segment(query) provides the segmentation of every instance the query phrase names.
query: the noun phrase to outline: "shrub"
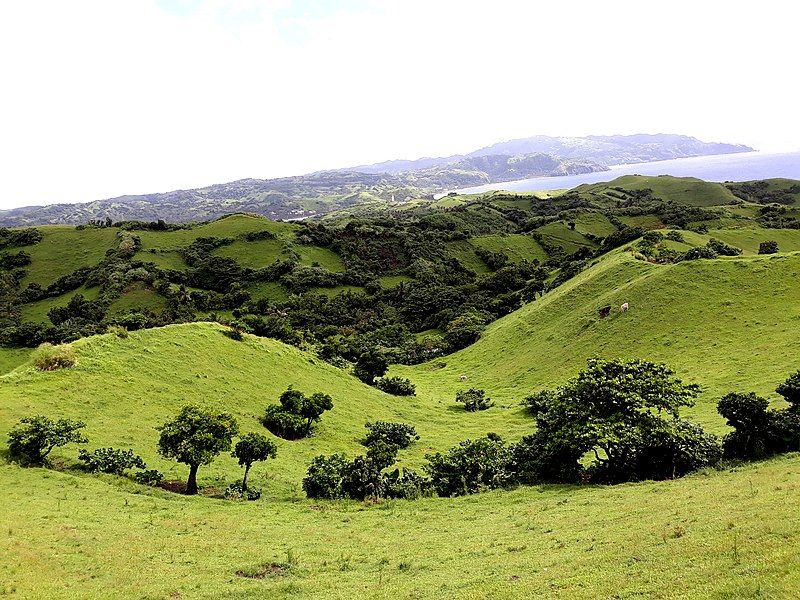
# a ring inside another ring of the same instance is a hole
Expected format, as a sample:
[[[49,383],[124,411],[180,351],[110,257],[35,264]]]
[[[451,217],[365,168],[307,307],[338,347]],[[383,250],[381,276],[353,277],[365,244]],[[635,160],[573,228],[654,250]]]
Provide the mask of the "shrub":
[[[389,394],[399,396],[411,396],[415,395],[415,386],[408,378],[394,377],[383,377],[375,380],[375,387]]]
[[[113,335],[121,339],[125,339],[128,338],[129,334],[128,330],[124,327],[120,325],[109,325],[107,328],[106,333]]]
[[[684,238],[681,232],[676,230],[669,230],[665,235],[665,239],[681,243],[684,243]]]
[[[44,343],[37,348],[33,354],[33,361],[36,368],[42,371],[52,371],[65,368],[70,368],[76,364],[77,359],[73,349],[69,344],[65,344],[54,346],[48,343]]]
[[[426,456],[427,463],[424,468],[431,480],[431,485],[438,495],[443,496],[463,495],[506,486],[513,482],[513,476],[510,451],[500,437],[490,433],[485,437],[474,440],[466,440],[451,449],[445,454],[438,453]]]
[[[276,436],[289,440],[296,440],[310,435],[314,423],[319,421],[324,412],[333,408],[332,398],[327,394],[320,392],[308,396],[290,386],[279,398],[280,405],[271,405],[266,408],[262,424]]]
[[[469,312],[454,319],[446,325],[444,337],[446,343],[449,349],[453,351],[464,348],[478,340],[485,327],[485,318],[477,313]]]
[[[253,501],[258,500],[262,495],[260,490],[256,488],[245,487],[244,488],[242,482],[238,482],[231,483],[225,490],[224,495],[226,499]]]
[[[712,249],[708,247],[693,247],[686,252],[683,256],[683,260],[712,259],[717,258],[717,253]]]
[[[273,434],[285,440],[295,440],[304,438],[307,434],[306,421],[300,416],[287,411],[278,405],[268,405],[265,410],[265,414],[262,420],[262,424]]]
[[[159,484],[164,478],[163,474],[157,470],[153,469],[146,470],[135,473],[133,477],[136,482],[143,485],[155,486]]]
[[[373,423],[368,423],[364,426],[369,430],[367,436],[361,443],[365,446],[370,446],[380,441],[386,444],[395,446],[401,449],[407,448],[412,441],[419,440],[419,435],[417,435],[414,426],[403,423],[395,423],[379,421]]]
[[[145,469],[146,465],[141,457],[134,454],[132,449],[126,450],[122,450],[111,448],[102,448],[89,452],[82,449],[79,453],[79,460],[85,463],[85,468],[91,472],[99,472],[119,475],[123,475],[125,470],[133,468]]]
[[[777,241],[764,241],[759,244],[758,254],[762,255],[771,254],[779,253],[779,249]]]
[[[655,230],[651,230],[644,233],[642,237],[643,240],[652,244],[658,244],[664,239],[664,235],[660,232]]]
[[[707,243],[707,247],[718,255],[725,256],[739,256],[743,251],[739,248],[734,247],[712,237]]]
[[[309,498],[320,499],[334,499],[343,498],[342,482],[348,462],[343,454],[334,454],[329,456],[318,456],[313,458],[307,470],[307,474],[302,483],[303,489]]]
[[[172,458],[180,463],[187,464],[190,469],[186,490],[186,494],[197,494],[196,474],[200,465],[210,464],[218,454],[231,448],[233,438],[238,432],[238,424],[232,415],[190,405],[184,407],[174,419],[159,427],[161,433],[158,444],[159,451],[165,458]]]
[[[392,472],[384,475],[385,481],[385,495],[389,498],[415,500],[427,494],[430,487],[430,481],[418,473],[410,469],[405,468],[396,469]]]
[[[776,392],[783,397],[790,404],[792,409],[800,411],[800,370],[798,370],[776,388]]]
[[[384,354],[376,349],[371,349],[360,355],[354,369],[354,375],[363,382],[369,385],[373,384],[375,378],[383,376],[386,372],[388,368],[388,361]]]
[[[723,444],[724,457],[733,458],[753,459],[765,457],[769,454],[769,442],[771,426],[768,409],[768,400],[753,393],[742,393],[732,392],[721,398],[717,406],[718,411],[735,431],[729,433],[724,437]]]
[[[342,483],[342,490],[345,496],[352,499],[363,500],[369,498],[386,498],[387,486],[387,480],[382,471],[395,463],[398,447],[379,440],[369,446],[365,456],[358,456],[345,467]]]
[[[485,391],[481,389],[470,388],[469,390],[461,390],[456,393],[455,402],[464,404],[465,411],[473,412],[485,410],[494,405],[490,398],[485,396]]]
[[[48,456],[53,449],[71,443],[87,443],[87,439],[78,431],[86,426],[83,422],[61,419],[54,421],[42,415],[35,416],[23,418],[8,434],[8,446],[11,457],[25,464],[35,466],[46,464]]]

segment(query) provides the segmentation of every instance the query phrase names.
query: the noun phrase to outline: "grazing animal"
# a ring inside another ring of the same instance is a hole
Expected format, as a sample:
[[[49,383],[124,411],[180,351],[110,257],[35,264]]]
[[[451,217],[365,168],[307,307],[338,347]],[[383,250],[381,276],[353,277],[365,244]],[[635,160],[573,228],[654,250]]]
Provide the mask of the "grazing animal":
[[[610,304],[599,309],[598,314],[599,312],[599,317],[600,319],[604,319],[609,316],[612,306]]]
[[[620,311],[623,312],[627,312],[629,309],[629,303],[625,302],[627,303],[623,303],[620,307]]]
[[[462,382],[467,380],[467,376],[462,374],[459,378]]]

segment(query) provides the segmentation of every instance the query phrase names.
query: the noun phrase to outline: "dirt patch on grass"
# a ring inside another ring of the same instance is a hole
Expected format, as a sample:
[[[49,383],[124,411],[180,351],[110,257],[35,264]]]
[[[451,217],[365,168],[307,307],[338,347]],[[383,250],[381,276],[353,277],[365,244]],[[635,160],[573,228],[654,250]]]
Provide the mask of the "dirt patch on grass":
[[[278,563],[268,563],[252,569],[243,569],[236,572],[236,576],[253,579],[262,579],[270,577],[280,576],[288,573],[289,567]]]

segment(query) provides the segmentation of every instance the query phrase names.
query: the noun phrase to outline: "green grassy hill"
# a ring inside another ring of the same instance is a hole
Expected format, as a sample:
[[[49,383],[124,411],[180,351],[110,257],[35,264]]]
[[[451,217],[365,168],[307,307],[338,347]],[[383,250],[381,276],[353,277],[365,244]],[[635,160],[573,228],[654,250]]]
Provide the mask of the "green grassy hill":
[[[650,265],[617,251],[552,294],[495,323],[478,343],[455,355],[430,364],[395,369],[417,381],[418,397],[397,399],[370,388],[338,369],[282,343],[248,336],[243,342],[232,341],[214,324],[187,324],[137,332],[123,339],[108,334],[74,342],[80,362],[73,369],[43,374],[26,365],[0,379],[0,435],[22,416],[37,412],[84,419],[92,446],[132,447],[169,478],[184,478],[185,468],[156,457],[157,426],[189,401],[231,410],[246,430],[264,431],[255,418],[291,383],[301,390],[330,392],[336,405],[311,439],[279,443],[279,459],[254,467],[253,482],[266,490],[262,501],[245,505],[204,497],[189,498],[137,486],[123,479],[0,466],[0,481],[8,492],[2,501],[3,590],[29,597],[117,597],[135,594],[147,597],[410,597],[505,598],[545,594],[576,599],[603,596],[670,598],[794,597],[800,590],[798,555],[788,550],[800,541],[791,500],[800,488],[800,457],[789,457],[728,472],[698,474],[680,481],[581,488],[550,486],[484,494],[468,498],[386,502],[373,506],[349,502],[313,504],[304,499],[298,483],[312,455],[337,451],[356,454],[365,421],[383,419],[415,423],[422,439],[400,455],[405,464],[419,465],[426,450],[442,450],[461,439],[493,431],[515,438],[530,430],[530,420],[515,403],[529,390],[562,382],[594,354],[640,356],[669,362],[684,376],[707,386],[695,417],[720,432],[711,401],[718,393],[737,387],[766,393],[798,363],[795,347],[800,320],[797,286],[791,286],[800,268],[800,254],[681,263],[673,266]],[[484,413],[466,414],[451,402],[462,372],[500,401]],[[241,472],[229,456],[200,471],[201,486],[216,494]],[[597,322],[596,306],[629,300],[632,311]],[[74,446],[58,454],[70,462]],[[765,310],[764,293],[773,299]]]
[[[752,390],[775,398],[774,387],[798,366],[797,340],[800,333],[800,254],[690,261],[669,265],[657,265],[637,260],[626,252],[616,251],[551,293],[490,325],[479,341],[458,353],[419,367],[394,367],[394,373],[413,378],[423,393],[447,400],[462,386],[460,375],[468,376],[468,385],[487,389],[488,394],[509,405],[531,391],[553,386],[576,374],[591,356],[614,357],[638,357],[669,363],[682,377],[702,384],[705,391],[693,412],[699,421],[719,432],[722,424],[714,408],[716,398],[731,390]],[[608,303],[615,308],[608,319],[599,320],[597,310]],[[617,307],[629,301],[631,310],[623,315]]]
[[[581,193],[614,197],[614,190],[626,191],[651,189],[654,195],[668,201],[690,206],[710,206],[730,204],[738,200],[731,190],[719,183],[705,181],[690,177],[625,175],[608,182],[593,184],[584,184],[575,189]]]

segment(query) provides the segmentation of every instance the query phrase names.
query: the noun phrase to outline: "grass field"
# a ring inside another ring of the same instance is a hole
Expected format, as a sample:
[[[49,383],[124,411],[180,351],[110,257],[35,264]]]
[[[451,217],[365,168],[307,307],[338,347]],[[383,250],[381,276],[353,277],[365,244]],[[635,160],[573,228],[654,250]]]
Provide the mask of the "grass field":
[[[81,287],[77,289],[59,296],[47,298],[31,303],[21,305],[21,313],[24,320],[26,321],[51,324],[47,313],[54,307],[67,305],[72,298],[77,295],[82,295],[87,299],[92,300],[97,298],[99,294],[99,287],[95,287],[89,288]]]
[[[507,255],[511,262],[518,262],[522,260],[527,260],[531,261],[535,259],[541,262],[545,261],[548,256],[540,244],[529,235],[521,234],[509,234],[505,235],[490,235],[477,237],[469,240],[469,244],[477,248],[481,248],[495,252],[501,252]]]
[[[78,268],[94,266],[104,258],[106,250],[117,246],[117,228],[91,228],[80,230],[70,226],[42,226],[38,228],[43,234],[43,239],[35,245],[19,248],[31,255],[31,264],[26,268],[27,274],[21,283],[21,287],[25,287],[30,283],[36,283],[46,287],[60,277],[71,273]]]
[[[561,247],[565,253],[569,254],[573,253],[582,247],[595,248],[596,244],[587,238],[576,229],[570,229],[567,223],[560,221],[554,221],[535,230],[541,234],[544,240],[551,245]]]
[[[427,452],[444,450],[464,439],[495,432],[513,441],[532,430],[532,419],[518,403],[530,391],[555,386],[578,372],[592,356],[650,359],[671,365],[683,379],[703,386],[698,405],[684,414],[719,435],[727,431],[715,408],[716,400],[729,390],[755,391],[777,402],[774,386],[800,367],[800,251],[800,232],[755,229],[684,233],[688,245],[704,244],[710,235],[746,249],[746,256],[658,265],[636,260],[623,248],[597,259],[593,266],[542,298],[491,324],[478,342],[453,355],[417,366],[392,366],[390,374],[412,378],[418,396],[393,398],[312,355],[274,340],[246,336],[240,343],[227,338],[220,324],[196,323],[132,332],[125,339],[109,334],[73,342],[79,363],[71,369],[43,373],[26,364],[30,351],[2,350],[0,376],[0,440],[21,417],[38,413],[84,420],[90,447],[130,447],[170,479],[185,479],[187,469],[156,454],[157,427],[189,402],[231,411],[244,431],[266,432],[257,419],[289,384],[305,392],[329,392],[335,403],[312,437],[294,442],[278,440],[278,458],[254,466],[250,481],[265,492],[258,502],[240,503],[220,500],[221,491],[242,473],[229,454],[200,469],[201,497],[185,497],[110,476],[90,476],[75,470],[75,445],[54,452],[59,470],[23,469],[8,463],[0,452],[0,593],[23,598],[588,598],[735,599],[800,597],[800,530],[797,500],[800,489],[800,455],[791,455],[763,463],[698,473],[680,480],[607,486],[537,486],[464,497],[372,503],[307,501],[299,485],[310,459],[321,453],[363,454],[364,423],[380,419],[414,424],[422,438],[400,453],[401,464],[419,468]],[[453,402],[457,389],[482,387],[497,404],[484,412],[468,413]],[[527,236],[492,236],[492,247],[532,253]],[[777,239],[783,253],[771,256],[752,255],[762,239]],[[574,244],[584,236],[561,223],[549,235]],[[249,216],[215,225],[233,232],[260,225]],[[150,290],[136,287],[117,302],[139,304]],[[269,283],[250,288],[269,297],[286,291]],[[302,260],[334,264],[339,257],[310,253]],[[607,303],[614,307],[610,317],[600,321],[596,310]],[[631,304],[626,314],[617,309],[624,301]]]
[[[796,498],[800,490],[800,457],[793,456],[726,472],[696,475],[670,482],[631,484],[613,487],[535,487],[459,498],[387,502],[373,506],[355,503],[261,502],[246,504],[141,491],[130,483],[0,465],[4,510],[0,515],[1,590],[15,598],[63,598],[444,598],[477,599],[536,598],[791,599],[800,595],[800,564]],[[237,573],[263,573],[261,578],[240,577]]]

